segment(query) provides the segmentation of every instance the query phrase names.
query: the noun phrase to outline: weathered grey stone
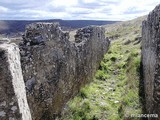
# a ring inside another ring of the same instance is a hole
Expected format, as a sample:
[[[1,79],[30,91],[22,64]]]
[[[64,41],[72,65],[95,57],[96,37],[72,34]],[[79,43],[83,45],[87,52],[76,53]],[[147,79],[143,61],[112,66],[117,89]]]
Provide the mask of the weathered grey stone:
[[[31,120],[31,116],[27,101],[25,89],[25,87],[22,74],[20,59],[19,51],[18,47],[14,44],[9,44],[3,43],[5,44],[0,44],[0,120],[8,120],[11,118],[15,119],[16,120]]]
[[[160,116],[160,5],[158,5],[148,16],[147,21],[144,21],[142,27],[142,55],[143,73],[144,79],[145,95],[146,107],[147,113],[153,114],[157,114]],[[151,118],[149,119],[153,119],[155,118]],[[160,117],[158,118],[160,119]]]
[[[80,87],[91,81],[98,67],[101,60],[108,49],[109,45],[109,40],[105,38],[105,32],[104,28],[100,27],[92,26],[81,29],[78,30],[75,36],[75,42],[69,42],[69,34],[62,32],[58,24],[44,23],[34,23],[27,26],[24,36],[23,35],[24,43],[20,46],[21,52],[21,60],[24,79],[26,84],[26,88],[30,90],[27,92],[27,96],[30,109],[32,114],[32,118],[35,120],[53,120],[56,116],[60,115],[61,112],[66,102],[71,98],[78,93]]]

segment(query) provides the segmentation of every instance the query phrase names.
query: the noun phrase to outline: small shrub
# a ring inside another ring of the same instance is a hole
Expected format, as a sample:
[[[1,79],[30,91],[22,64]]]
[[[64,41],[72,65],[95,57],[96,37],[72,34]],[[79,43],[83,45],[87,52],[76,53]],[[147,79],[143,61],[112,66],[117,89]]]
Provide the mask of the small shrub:
[[[110,60],[114,62],[115,62],[117,58],[115,57],[111,57]]]

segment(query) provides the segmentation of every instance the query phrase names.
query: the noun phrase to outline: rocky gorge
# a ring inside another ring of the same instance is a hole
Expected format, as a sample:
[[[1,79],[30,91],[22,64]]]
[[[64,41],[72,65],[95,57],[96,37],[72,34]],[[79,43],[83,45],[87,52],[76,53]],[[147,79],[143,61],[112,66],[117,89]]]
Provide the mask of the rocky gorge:
[[[113,32],[108,32],[107,34],[113,41],[111,46],[109,40],[106,36],[105,28],[96,26],[90,26],[83,28],[77,30],[73,40],[69,33],[61,30],[59,24],[55,23],[44,23],[40,22],[27,25],[23,37],[23,42],[17,45],[6,39],[2,39],[0,42],[0,120],[53,120],[61,116],[61,112],[65,109],[66,103],[73,98],[79,93],[82,95],[74,101],[82,101],[84,107],[83,110],[73,108],[78,106],[73,103],[72,101],[73,113],[75,109],[79,112],[74,116],[71,115],[67,118],[76,118],[80,117],[88,120],[89,118],[96,119],[132,119],[132,115],[134,111],[136,115],[142,113],[145,115],[155,115],[160,116],[160,63],[159,58],[160,42],[160,5],[158,5],[147,17],[139,28],[136,27],[137,21],[117,24],[117,30],[110,30]],[[94,83],[88,88],[90,89],[85,88],[81,90],[84,86],[93,81],[94,76],[100,81],[94,81]],[[160,120],[160,117],[149,116],[151,117],[145,117],[151,120],[157,119]],[[93,107],[97,113],[93,115],[91,106]],[[140,34],[140,29],[142,26],[142,34]],[[98,97],[98,101],[92,99],[94,98]],[[90,105],[90,102],[93,102],[95,105]],[[88,113],[81,115],[88,110]],[[141,107],[145,109],[141,112]],[[143,103],[139,103],[142,99]],[[105,53],[109,50],[108,54]],[[101,113],[105,110],[104,114]]]

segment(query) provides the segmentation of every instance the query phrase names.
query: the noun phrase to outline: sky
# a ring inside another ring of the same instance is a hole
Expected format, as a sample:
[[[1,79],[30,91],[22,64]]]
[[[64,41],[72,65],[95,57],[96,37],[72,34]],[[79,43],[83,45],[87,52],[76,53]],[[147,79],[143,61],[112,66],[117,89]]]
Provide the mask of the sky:
[[[54,19],[75,20],[108,20],[121,21],[130,20],[147,14],[152,10],[154,9],[156,5],[160,4],[160,0],[0,0],[0,20],[35,20]]]

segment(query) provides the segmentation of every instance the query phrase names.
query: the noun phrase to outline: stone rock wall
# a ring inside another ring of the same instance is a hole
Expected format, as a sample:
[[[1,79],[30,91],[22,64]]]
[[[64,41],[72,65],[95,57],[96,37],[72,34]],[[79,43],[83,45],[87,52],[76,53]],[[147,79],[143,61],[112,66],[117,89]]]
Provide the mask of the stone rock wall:
[[[142,57],[143,73],[144,79],[145,95],[146,107],[147,113],[154,114],[158,114],[160,117],[160,5],[159,5],[149,14],[147,20],[143,22],[142,27]]]
[[[26,94],[25,86],[22,74],[22,72],[20,60],[19,48],[14,44],[2,43],[2,41],[1,40],[0,49],[0,120],[31,120],[31,117],[30,110],[28,106]]]
[[[101,60],[103,59],[103,55],[107,52],[110,42],[105,36],[105,32],[104,28],[100,27],[92,26],[81,29],[78,30],[75,36],[75,41],[70,43],[69,38],[69,33],[63,33],[58,24],[52,23],[34,23],[27,26],[25,33],[23,37],[24,43],[20,45],[22,70],[25,83],[26,87],[28,103],[31,111],[32,117],[35,120],[51,120],[60,114],[66,102],[71,98],[78,93],[80,87],[91,81]]]

